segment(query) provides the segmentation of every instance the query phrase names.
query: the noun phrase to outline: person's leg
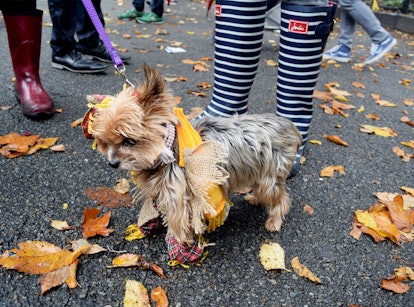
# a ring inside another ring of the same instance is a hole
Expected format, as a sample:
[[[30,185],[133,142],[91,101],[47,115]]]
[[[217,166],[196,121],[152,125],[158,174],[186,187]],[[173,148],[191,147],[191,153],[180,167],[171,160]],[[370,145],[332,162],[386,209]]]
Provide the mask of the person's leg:
[[[357,23],[360,24],[367,33],[371,38],[374,43],[379,43],[385,39],[389,35],[387,31],[382,27],[380,22],[372,11],[365,3],[360,0],[340,0],[339,2],[342,9],[344,11]]]
[[[78,13],[77,12],[77,7],[72,0],[48,0],[48,5],[51,19],[53,24],[50,45],[52,49],[52,57],[56,55],[59,56],[64,55],[73,50],[76,44],[75,35],[77,20]]]
[[[356,22],[348,12],[344,10],[343,9],[341,13],[340,30],[340,35],[338,39],[338,43],[346,46],[350,49],[352,48],[352,44],[354,32],[355,32]]]
[[[294,168],[291,174],[294,175],[297,171],[302,153],[308,137],[308,132],[312,118],[313,108],[313,94],[318,78],[323,53],[327,38],[333,26],[333,20],[336,6],[311,6],[291,5],[282,3],[281,10],[281,28],[278,66],[277,89],[277,114],[291,120],[299,130],[303,138],[303,143],[298,152]]]
[[[215,47],[214,78],[213,94],[212,99],[203,114],[213,116],[230,116],[234,114],[242,114],[247,112],[248,106],[248,98],[257,70],[261,54],[265,15],[267,4],[267,0],[245,0],[239,1],[217,0],[216,7]]]
[[[144,10],[145,0],[133,0],[132,2],[133,8],[119,15],[118,16],[119,19],[134,19],[138,17],[142,17],[144,13]]]
[[[156,14],[160,17],[162,17],[164,13],[164,1],[166,0],[152,0],[151,3],[151,11]]]
[[[76,0],[73,5],[77,7],[77,13],[78,17],[76,27],[76,33],[78,40],[75,48],[81,52],[88,49],[93,48],[99,43],[100,39],[99,35],[81,0]],[[102,25],[105,26],[105,23],[101,7],[101,0],[93,0],[92,2]]]
[[[49,118],[53,116],[54,112],[54,104],[50,97],[42,86],[39,74],[39,64],[41,47],[42,19],[43,12],[36,9],[36,1],[27,1],[20,3],[19,8],[9,8],[5,3],[2,11],[8,35],[8,42],[14,71],[16,79],[15,83],[16,95],[20,102],[23,114],[29,118],[36,120]]]

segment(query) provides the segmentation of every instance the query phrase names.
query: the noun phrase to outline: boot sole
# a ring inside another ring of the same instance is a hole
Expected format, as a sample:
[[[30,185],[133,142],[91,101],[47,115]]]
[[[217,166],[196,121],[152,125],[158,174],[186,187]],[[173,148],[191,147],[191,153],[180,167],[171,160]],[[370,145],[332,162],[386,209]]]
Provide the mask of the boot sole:
[[[57,69],[66,70],[77,73],[98,73],[107,70],[107,67],[100,69],[94,69],[96,70],[88,69],[74,69],[70,67],[65,65],[52,62],[52,67]]]

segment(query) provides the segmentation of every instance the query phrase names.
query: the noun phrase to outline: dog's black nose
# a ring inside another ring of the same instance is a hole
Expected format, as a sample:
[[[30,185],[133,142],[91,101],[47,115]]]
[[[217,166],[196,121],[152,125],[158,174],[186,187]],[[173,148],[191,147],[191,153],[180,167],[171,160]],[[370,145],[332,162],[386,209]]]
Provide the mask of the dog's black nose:
[[[118,168],[120,163],[119,161],[109,161],[109,165],[113,168]]]

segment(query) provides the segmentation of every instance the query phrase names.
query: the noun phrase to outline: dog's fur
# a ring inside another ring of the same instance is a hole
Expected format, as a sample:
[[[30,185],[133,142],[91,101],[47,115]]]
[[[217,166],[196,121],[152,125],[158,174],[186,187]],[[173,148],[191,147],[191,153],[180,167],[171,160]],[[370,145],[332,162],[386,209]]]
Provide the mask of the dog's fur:
[[[127,89],[118,94],[109,107],[99,111],[93,124],[93,135],[101,152],[106,156],[111,166],[136,172],[140,182],[159,193],[154,198],[155,204],[163,204],[167,209],[164,217],[168,226],[168,233],[174,237],[181,243],[192,243],[196,237],[191,226],[192,213],[190,204],[192,200],[187,187],[185,170],[179,166],[176,160],[178,149],[176,140],[170,150],[166,149],[163,138],[167,135],[166,123],[177,124],[178,120],[172,111],[176,104],[174,98],[166,88],[162,77],[159,72],[146,65],[144,67],[146,81],[138,87]],[[290,200],[285,184],[302,140],[299,132],[290,121],[272,114],[259,114],[255,115],[243,115],[226,118],[205,117],[191,122],[204,141],[209,140],[217,142],[228,156],[228,162],[223,166],[229,173],[228,181],[222,186],[227,196],[248,188],[252,190],[245,197],[249,203],[264,205],[268,211],[268,217],[265,226],[268,231],[279,231],[290,206]],[[155,161],[162,161],[160,166],[153,168]],[[138,192],[138,198],[145,197]]]

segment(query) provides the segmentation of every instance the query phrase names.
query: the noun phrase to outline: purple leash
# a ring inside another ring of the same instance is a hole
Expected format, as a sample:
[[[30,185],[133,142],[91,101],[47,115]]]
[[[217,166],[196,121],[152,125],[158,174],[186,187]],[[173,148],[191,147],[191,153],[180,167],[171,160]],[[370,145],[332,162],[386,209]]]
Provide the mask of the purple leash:
[[[111,43],[103,26],[101,22],[93,5],[91,0],[82,0],[82,2],[91,19],[92,23],[93,23],[109,54],[116,70],[124,79],[128,85],[133,87],[133,85],[128,79],[125,73],[126,71],[125,65],[123,63],[116,50]]]

